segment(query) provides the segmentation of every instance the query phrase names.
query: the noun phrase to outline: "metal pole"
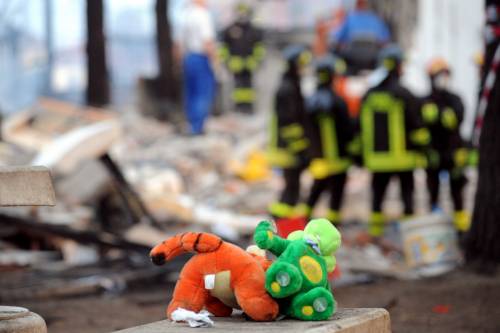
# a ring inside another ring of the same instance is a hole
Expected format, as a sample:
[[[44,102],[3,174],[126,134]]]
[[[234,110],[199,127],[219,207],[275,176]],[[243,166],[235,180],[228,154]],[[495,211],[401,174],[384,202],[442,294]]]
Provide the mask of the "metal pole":
[[[51,95],[52,91],[52,79],[53,75],[54,55],[54,45],[53,22],[53,0],[45,0],[45,8],[44,6],[45,14],[45,26],[46,42],[47,62],[47,66],[46,81],[43,93],[46,95]]]

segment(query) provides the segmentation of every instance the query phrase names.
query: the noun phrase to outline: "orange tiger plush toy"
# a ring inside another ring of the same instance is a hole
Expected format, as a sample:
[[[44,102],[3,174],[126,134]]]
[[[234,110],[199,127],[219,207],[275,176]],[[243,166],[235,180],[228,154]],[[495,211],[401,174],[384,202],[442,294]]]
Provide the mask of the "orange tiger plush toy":
[[[167,317],[171,319],[172,312],[179,308],[199,312],[204,308],[214,315],[219,317],[230,316],[234,308],[240,308],[252,319],[258,321],[271,321],[277,317],[279,310],[279,306],[269,295],[265,289],[265,271],[272,263],[264,257],[250,253],[230,243],[225,242],[217,236],[212,234],[187,232],[170,238],[153,248],[149,254],[154,264],[160,265],[182,254],[190,252],[197,253],[184,265],[174,291],[173,297],[166,311]]]

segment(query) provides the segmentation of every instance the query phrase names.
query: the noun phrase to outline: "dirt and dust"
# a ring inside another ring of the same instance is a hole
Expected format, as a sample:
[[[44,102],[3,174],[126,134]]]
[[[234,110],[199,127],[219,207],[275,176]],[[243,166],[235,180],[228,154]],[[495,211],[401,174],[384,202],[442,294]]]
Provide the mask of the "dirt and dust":
[[[333,291],[340,307],[384,307],[390,312],[393,332],[436,332],[500,332],[500,278],[496,277],[485,277],[476,275],[462,269],[441,277],[414,281],[380,280],[374,283],[340,288]],[[140,289],[130,291],[120,295],[105,295],[37,301],[27,301],[16,305],[27,307],[43,316],[47,322],[50,333],[70,332],[75,333],[108,332],[163,319],[165,310],[173,285],[151,285]]]

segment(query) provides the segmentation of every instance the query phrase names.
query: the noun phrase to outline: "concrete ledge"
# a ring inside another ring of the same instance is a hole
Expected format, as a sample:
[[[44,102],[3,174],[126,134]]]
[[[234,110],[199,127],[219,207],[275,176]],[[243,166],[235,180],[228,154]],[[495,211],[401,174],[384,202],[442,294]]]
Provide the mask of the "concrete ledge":
[[[191,329],[187,324],[181,323],[173,323],[167,320],[157,322],[149,324],[115,332],[116,333],[164,333],[186,331],[194,330],[195,333],[209,332],[213,333],[220,332],[278,332],[282,333],[286,332],[315,333],[391,333],[389,313],[384,309],[339,309],[337,313],[328,321],[315,322],[309,321],[286,320],[265,323],[246,321],[242,316],[235,316],[227,318],[214,318],[215,326],[211,328],[201,328]]]
[[[0,206],[55,206],[55,195],[49,169],[42,167],[33,166],[35,167],[0,167]]]
[[[47,333],[47,328],[45,322],[42,317],[41,317],[35,313],[31,312],[27,309],[18,307],[0,306],[0,333]]]

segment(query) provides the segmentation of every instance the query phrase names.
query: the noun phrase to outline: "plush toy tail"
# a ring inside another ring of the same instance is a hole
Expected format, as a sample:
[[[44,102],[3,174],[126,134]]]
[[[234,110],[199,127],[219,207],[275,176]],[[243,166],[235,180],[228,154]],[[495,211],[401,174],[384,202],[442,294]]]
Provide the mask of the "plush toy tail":
[[[168,239],[153,248],[150,253],[151,260],[157,265],[161,265],[170,260],[182,254],[190,252],[203,253],[216,251],[223,243],[222,239],[215,235],[207,233],[200,233],[186,232],[188,233],[179,234]]]

